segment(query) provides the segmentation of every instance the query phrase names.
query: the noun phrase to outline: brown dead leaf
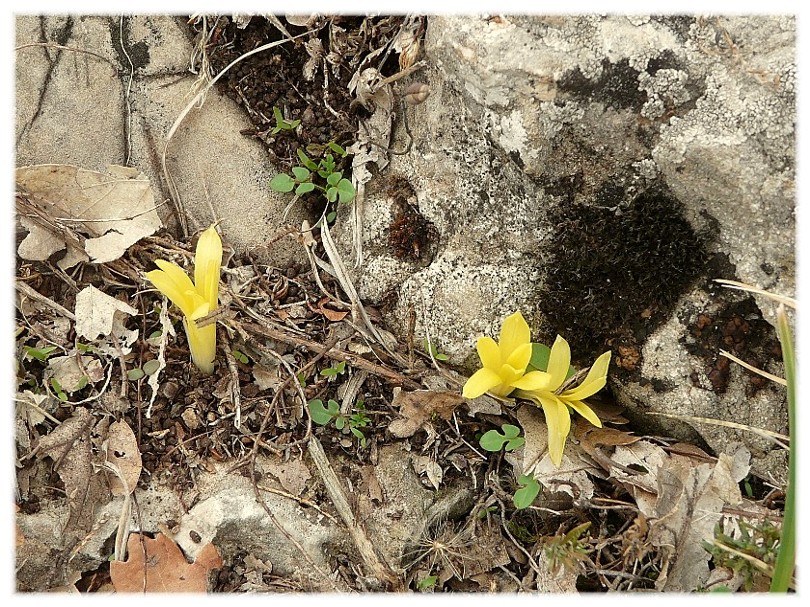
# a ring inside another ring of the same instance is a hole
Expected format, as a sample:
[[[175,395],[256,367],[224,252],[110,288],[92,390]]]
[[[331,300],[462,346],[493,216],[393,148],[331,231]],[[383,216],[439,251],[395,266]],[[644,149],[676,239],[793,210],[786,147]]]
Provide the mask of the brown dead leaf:
[[[95,509],[109,502],[109,493],[98,475],[93,474],[93,459],[90,434],[95,420],[87,408],[77,408],[71,417],[39,441],[36,450],[54,461],[54,468],[64,483],[69,506],[69,517],[64,529],[89,530],[94,522]]]
[[[203,593],[207,591],[209,571],[222,566],[222,561],[215,547],[210,543],[203,547],[194,563],[189,564],[176,544],[161,532],[155,539],[137,534],[130,535],[127,546],[129,558],[126,562],[114,561],[110,563],[110,576],[117,592],[194,592]]]
[[[404,438],[412,436],[435,414],[445,420],[449,420],[456,407],[464,401],[459,393],[447,391],[418,390],[409,392],[395,390],[392,405],[399,407],[400,418],[391,422],[389,426],[390,433],[399,438]]]
[[[330,300],[325,297],[318,301],[317,307],[313,308],[313,311],[320,313],[330,321],[333,322],[337,322],[341,321],[349,314],[349,310],[341,311],[326,307]]]
[[[375,466],[369,466],[360,467],[360,472],[370,500],[374,502],[382,503],[383,499],[383,491],[375,472]]]
[[[647,472],[642,475],[629,476],[616,469],[612,475],[627,488],[636,500],[639,509],[650,522],[649,538],[651,543],[669,554],[669,567],[660,574],[655,586],[659,591],[690,592],[705,584],[709,576],[709,554],[702,546],[704,541],[712,541],[715,527],[724,518],[723,509],[727,506],[736,507],[743,501],[738,483],[748,472],[750,454],[742,447],[732,455],[721,454],[715,463],[703,463],[691,457],[675,454],[669,455],[662,449],[644,440],[631,445],[617,447],[614,459],[625,465],[643,465]]]
[[[267,465],[268,471],[276,477],[284,489],[296,496],[300,496],[307,487],[308,483],[312,476],[310,471],[302,459],[298,458],[282,463],[280,460],[276,461],[270,460]]]
[[[118,421],[111,424],[108,436],[106,453],[107,461],[113,464],[118,470],[126,482],[126,489],[120,478],[113,474],[108,476],[111,491],[114,496],[126,495],[133,492],[136,487],[142,468],[142,461],[138,446],[137,439],[131,428],[123,421]]]
[[[145,175],[132,168],[110,165],[106,174],[69,165],[52,164],[21,167],[16,170],[16,185],[44,207],[45,212],[53,218],[70,220],[72,226],[86,233],[88,237],[84,244],[84,251],[70,249],[67,257],[58,263],[64,269],[88,259],[93,263],[105,263],[117,259],[135,242],[153,233],[163,225],[156,210],[151,184]],[[61,234],[51,232],[38,225],[21,243],[18,252],[24,259],[41,259],[45,253],[52,253],[65,248],[66,244]],[[74,220],[88,220],[77,224]]]
[[[604,451],[603,447],[611,448],[613,447],[632,444],[640,440],[640,437],[634,436],[627,432],[605,426],[601,428],[594,426],[584,419],[578,417],[575,422],[572,434],[579,443],[579,447],[608,472],[617,464],[610,459],[609,454]],[[624,471],[633,471],[629,468]]]

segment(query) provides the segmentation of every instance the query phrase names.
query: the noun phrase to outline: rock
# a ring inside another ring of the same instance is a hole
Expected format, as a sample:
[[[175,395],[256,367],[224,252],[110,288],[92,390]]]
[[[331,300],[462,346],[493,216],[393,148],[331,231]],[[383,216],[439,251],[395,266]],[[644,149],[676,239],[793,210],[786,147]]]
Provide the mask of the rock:
[[[762,475],[784,456],[750,434],[689,421],[689,426],[645,415],[647,411],[722,418],[785,432],[784,391],[773,386],[750,388],[748,373],[733,368],[722,390],[712,380],[723,338],[708,340],[693,328],[701,315],[729,322],[735,314],[758,328],[739,342],[740,351],[751,347],[759,363],[778,372],[780,356],[771,348],[775,307],[761,296],[753,300],[717,288],[713,278],[735,279],[791,296],[795,288],[794,190],[795,20],[790,17],[593,16],[430,17],[424,45],[426,68],[417,75],[432,91],[422,105],[404,107],[414,144],[408,154],[391,155],[388,169],[367,184],[361,215],[364,261],[353,270],[356,287],[364,301],[380,305],[389,326],[404,338],[410,315],[416,314],[417,344],[425,334],[456,363],[471,369],[478,363],[473,348],[478,335],[496,333],[503,318],[519,308],[534,328],[536,338],[549,344],[560,333],[570,342],[575,365],[586,365],[607,348],[614,350],[613,387],[617,397],[637,419],[668,435],[701,437],[718,453],[740,439],[754,452],[754,470]],[[344,259],[354,259],[352,225],[345,210],[334,233]],[[392,147],[402,150],[408,139],[400,116]]]
[[[156,190],[155,200],[168,200],[171,196],[160,162],[170,129],[195,93],[197,77],[188,70],[192,46],[181,19],[169,16],[126,17],[62,16],[18,16],[17,21],[17,46],[45,42],[89,51],[84,53],[34,45],[17,50],[16,77],[16,136],[18,165],[64,163],[100,171],[110,164],[132,165],[147,174]],[[288,223],[299,227],[304,216],[299,208],[293,208],[286,220],[281,217],[289,197],[272,192],[267,184],[276,172],[261,144],[239,133],[251,124],[235,103],[211,89],[202,107],[191,110],[172,137],[167,151],[167,166],[188,219],[191,235],[220,218],[223,236],[238,251],[251,250],[258,260],[284,267],[297,258],[307,262],[301,246],[286,237],[265,248],[264,244]],[[161,206],[158,211],[169,226],[179,228],[171,204]]]

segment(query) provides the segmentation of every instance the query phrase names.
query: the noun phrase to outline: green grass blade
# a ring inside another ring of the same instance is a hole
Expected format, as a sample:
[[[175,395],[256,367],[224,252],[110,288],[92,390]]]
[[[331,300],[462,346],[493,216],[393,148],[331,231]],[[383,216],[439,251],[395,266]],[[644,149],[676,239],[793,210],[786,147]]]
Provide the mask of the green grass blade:
[[[788,457],[788,483],[785,499],[785,506],[779,552],[775,565],[770,588],[770,592],[787,592],[791,583],[795,564],[796,532],[795,524],[796,520],[795,504],[796,486],[796,467],[797,463],[796,452],[798,443],[795,402],[796,398],[795,369],[795,355],[793,341],[784,306],[780,305],[777,317],[777,334],[781,343],[787,387],[787,398],[789,419],[788,424],[791,439]]]

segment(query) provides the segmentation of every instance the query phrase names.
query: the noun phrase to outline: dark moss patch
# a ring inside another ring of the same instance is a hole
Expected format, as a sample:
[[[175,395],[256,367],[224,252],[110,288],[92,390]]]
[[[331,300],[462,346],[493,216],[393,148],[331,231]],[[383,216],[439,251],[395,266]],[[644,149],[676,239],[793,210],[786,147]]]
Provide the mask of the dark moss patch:
[[[582,73],[579,68],[569,71],[560,78],[557,83],[558,90],[569,93],[578,97],[583,97],[591,101],[596,101],[614,109],[625,109],[630,108],[638,112],[647,99],[647,92],[639,90],[639,71],[631,67],[627,59],[623,59],[616,63],[612,63],[605,59],[602,63],[602,73],[594,79],[588,79]]]
[[[773,363],[782,361],[781,350],[774,328],[762,318],[761,313],[753,299],[749,297],[741,301],[730,303],[717,313],[701,311],[692,314],[686,323],[688,334],[681,339],[684,349],[691,354],[702,358],[705,363],[701,372],[694,372],[690,378],[694,385],[722,394],[727,390],[733,362],[719,353],[721,349],[727,351],[755,367],[773,372]],[[768,384],[769,380],[743,368],[746,396],[751,397]]]
[[[563,335],[571,345],[574,364],[587,364],[607,347],[612,347],[624,362],[620,367],[629,373],[638,367],[640,346],[649,334],[667,318],[678,299],[703,272],[708,258],[705,249],[706,235],[698,235],[682,215],[680,203],[665,186],[657,186],[628,201],[623,191],[607,186],[596,197],[602,204],[561,206],[551,215],[557,230],[550,253],[545,291],[540,304],[550,338],[557,334]]]
[[[434,257],[436,248],[435,244],[438,238],[438,232],[434,225],[423,216],[415,205],[417,200],[416,195],[409,181],[401,176],[396,175],[391,177],[387,183],[386,194],[393,202],[395,209],[395,216],[389,227],[389,244],[393,250],[394,256],[401,260],[414,262],[420,267],[425,267],[430,264]]]
[[[111,18],[109,21],[109,27],[112,45],[117,56],[119,65],[126,74],[132,69],[136,71],[149,65],[150,61],[150,56],[148,44],[142,40],[132,43],[130,39],[131,27],[131,17],[120,17],[124,21],[119,22],[119,18]]]
[[[660,69],[681,69],[681,64],[671,49],[665,49],[656,57],[652,58],[648,61],[647,69],[646,71],[651,75],[655,75]]]

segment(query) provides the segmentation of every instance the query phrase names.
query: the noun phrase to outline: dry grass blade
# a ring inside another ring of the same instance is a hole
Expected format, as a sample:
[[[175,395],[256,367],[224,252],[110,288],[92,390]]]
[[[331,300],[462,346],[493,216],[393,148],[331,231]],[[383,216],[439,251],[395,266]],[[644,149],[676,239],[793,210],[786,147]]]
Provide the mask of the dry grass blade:
[[[275,47],[292,40],[306,36],[315,30],[310,30],[291,38],[277,41],[260,46],[236,58],[224,68],[200,90],[181,112],[168,132],[161,156],[161,167],[173,200],[177,208],[178,216],[185,239],[189,236],[187,221],[181,198],[167,167],[166,160],[168,148],[172,138],[182,122],[191,110],[206,94],[213,85],[236,64],[253,55]]]
[[[727,351],[721,349],[720,354],[733,361],[750,371],[768,379],[783,386],[787,385],[786,380],[782,378],[767,372],[745,362]]]
[[[779,303],[782,303],[794,309],[797,309],[797,300],[791,297],[772,293],[766,290],[762,289],[737,281],[725,279],[715,279],[715,282],[727,287],[765,296]]]
[[[789,448],[787,444],[790,440],[788,436],[778,433],[742,424],[717,419],[693,416],[669,414],[657,412],[650,412],[646,414],[685,421],[690,421],[694,422],[720,426],[751,432],[773,442],[782,448],[787,449]]]
[[[352,305],[352,310],[358,312],[363,322],[374,338],[396,361],[405,366],[406,362],[395,352],[390,348],[371,321],[353,284],[349,278],[346,268],[337,250],[326,222],[321,222],[321,229],[322,243],[335,272],[335,277],[344,291],[348,296]]]

